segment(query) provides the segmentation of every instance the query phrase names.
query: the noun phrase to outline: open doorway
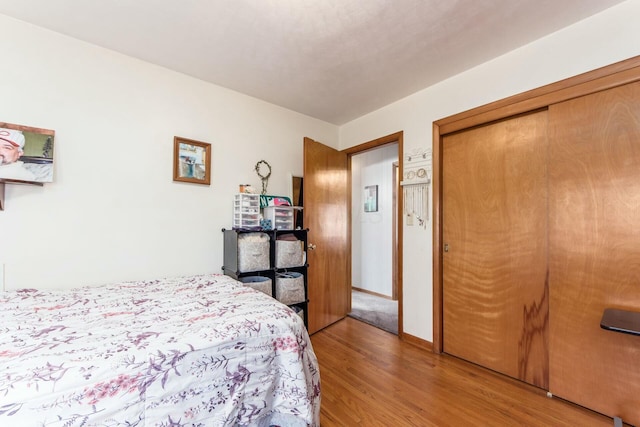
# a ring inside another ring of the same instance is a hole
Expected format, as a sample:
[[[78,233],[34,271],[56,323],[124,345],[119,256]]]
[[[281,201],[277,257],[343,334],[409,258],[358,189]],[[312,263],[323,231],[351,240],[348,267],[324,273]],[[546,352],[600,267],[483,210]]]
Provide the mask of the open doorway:
[[[376,149],[389,144],[396,144],[398,160],[403,158],[403,131],[395,133],[340,151],[306,137],[304,139],[304,211],[304,226],[309,229],[309,245],[313,244],[313,250],[308,251],[309,333],[312,334],[327,326],[344,318],[351,310],[352,279],[351,234],[352,198],[350,164],[352,155]],[[398,326],[398,337],[403,339],[403,231],[402,220],[403,192],[397,190],[396,203],[396,249],[395,258],[397,265],[395,272],[397,286]],[[403,162],[398,163],[398,176],[403,177]],[[393,187],[399,189],[398,182]]]
[[[350,316],[392,333],[399,335],[398,249],[398,228],[397,219],[398,205],[399,143],[395,141],[364,151],[350,154],[351,202],[351,273],[352,295]]]

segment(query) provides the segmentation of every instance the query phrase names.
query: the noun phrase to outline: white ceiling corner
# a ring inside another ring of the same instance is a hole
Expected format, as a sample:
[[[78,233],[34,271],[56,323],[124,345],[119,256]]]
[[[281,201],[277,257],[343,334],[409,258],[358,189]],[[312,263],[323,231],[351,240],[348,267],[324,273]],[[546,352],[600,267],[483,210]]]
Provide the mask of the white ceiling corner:
[[[97,45],[204,80],[337,125],[345,123],[447,78],[515,49],[621,2],[622,0],[285,0],[102,0],[0,0],[0,13]]]

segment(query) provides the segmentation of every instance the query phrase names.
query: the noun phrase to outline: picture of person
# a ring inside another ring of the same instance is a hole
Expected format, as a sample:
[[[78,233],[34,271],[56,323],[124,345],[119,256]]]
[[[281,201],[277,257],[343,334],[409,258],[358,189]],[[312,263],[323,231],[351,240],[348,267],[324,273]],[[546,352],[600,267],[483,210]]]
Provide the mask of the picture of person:
[[[12,129],[0,128],[0,179],[11,179],[25,181],[34,181],[36,177],[32,172],[25,168],[24,162],[18,160],[24,154],[25,137],[21,131]]]
[[[48,183],[53,182],[53,157],[55,132],[51,130],[0,122],[0,180],[7,182],[14,181],[28,183]]]

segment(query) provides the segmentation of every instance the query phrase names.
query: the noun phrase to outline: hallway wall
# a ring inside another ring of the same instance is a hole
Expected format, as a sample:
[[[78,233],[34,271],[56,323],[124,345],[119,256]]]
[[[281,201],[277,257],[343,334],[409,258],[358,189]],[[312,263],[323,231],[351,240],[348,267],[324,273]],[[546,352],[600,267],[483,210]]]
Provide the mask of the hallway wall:
[[[393,194],[393,162],[398,160],[397,152],[398,144],[392,144],[370,151],[353,155],[351,159],[352,191],[352,286],[391,297],[392,290]],[[365,212],[365,186],[378,185],[378,210],[374,212]]]

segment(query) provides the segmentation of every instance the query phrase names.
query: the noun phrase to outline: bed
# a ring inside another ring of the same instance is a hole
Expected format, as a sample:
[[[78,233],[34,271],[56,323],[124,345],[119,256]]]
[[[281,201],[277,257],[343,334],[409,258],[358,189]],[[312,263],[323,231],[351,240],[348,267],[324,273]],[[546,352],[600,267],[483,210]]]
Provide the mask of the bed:
[[[73,427],[78,426],[314,426],[319,426],[320,380],[317,361],[301,318],[285,305],[226,276],[214,274],[161,280],[131,282],[58,291],[26,289],[0,293],[0,425]]]

